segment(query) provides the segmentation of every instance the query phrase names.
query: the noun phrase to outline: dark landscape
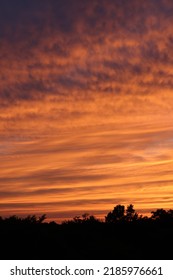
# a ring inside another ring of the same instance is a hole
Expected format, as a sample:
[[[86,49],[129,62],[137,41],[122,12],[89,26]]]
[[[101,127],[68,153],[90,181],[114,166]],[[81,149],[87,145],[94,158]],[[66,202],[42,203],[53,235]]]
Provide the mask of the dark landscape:
[[[106,215],[105,221],[101,221],[94,217],[88,214],[83,214],[82,217],[76,217],[72,220],[67,221],[60,224],[53,222],[45,223],[45,215],[38,218],[35,216],[28,216],[25,218],[20,218],[16,216],[12,216],[8,218],[0,218],[0,229],[1,247],[0,254],[2,259],[58,259],[62,260],[75,259],[103,259],[107,260],[112,259],[167,259],[172,258],[170,253],[173,249],[173,210],[158,209],[151,213],[151,217],[139,216],[134,209],[133,205],[129,205],[126,210],[123,205],[116,205],[113,210]]]

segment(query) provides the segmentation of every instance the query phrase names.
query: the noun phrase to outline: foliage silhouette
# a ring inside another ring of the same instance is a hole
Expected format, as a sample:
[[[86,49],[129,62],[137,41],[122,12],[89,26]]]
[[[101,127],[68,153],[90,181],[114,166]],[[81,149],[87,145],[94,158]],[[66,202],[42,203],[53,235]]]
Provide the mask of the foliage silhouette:
[[[122,220],[124,219],[125,211],[125,207],[122,205],[118,205],[114,207],[113,211],[109,212],[105,218],[105,221],[109,223],[110,223]]]
[[[138,219],[138,215],[135,210],[133,205],[131,204],[127,206],[126,213],[126,221],[129,221],[130,222]]]
[[[135,210],[133,205],[131,204],[127,206],[126,211],[125,208],[123,205],[118,205],[114,207],[113,211],[109,212],[105,218],[105,222],[109,223],[113,223],[123,221],[130,222],[134,221],[138,219],[138,215]]]
[[[22,218],[17,217],[19,216],[13,215],[9,217],[4,219],[1,216],[0,218],[0,222],[4,222],[4,223],[9,225],[26,224],[41,224],[46,218],[46,214],[43,214],[43,215],[37,218],[35,215],[29,215],[27,216],[28,217]]]
[[[65,221],[61,223],[63,224],[91,224],[100,222],[99,219],[98,220],[95,216],[91,215],[87,214],[89,213],[85,213],[83,214],[81,215],[83,216],[76,216],[72,219],[74,220]]]
[[[160,208],[152,212],[150,217],[139,215],[135,210],[133,205],[131,204],[126,207],[119,204],[114,207],[106,216],[104,222],[85,212],[83,215],[74,217],[73,220],[64,221],[60,225],[53,221],[45,223],[46,215],[38,217],[34,215],[30,215],[24,218],[20,218],[14,215],[7,218],[0,217],[0,235],[1,241],[7,246],[1,246],[0,255],[2,259],[170,259],[169,251],[173,251],[173,209],[165,210]]]

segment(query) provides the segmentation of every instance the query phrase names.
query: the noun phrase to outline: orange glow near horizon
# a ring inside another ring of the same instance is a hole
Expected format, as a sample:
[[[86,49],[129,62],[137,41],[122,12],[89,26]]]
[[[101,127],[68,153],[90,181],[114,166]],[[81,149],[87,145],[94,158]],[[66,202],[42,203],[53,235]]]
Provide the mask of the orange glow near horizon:
[[[2,18],[3,34],[0,50],[1,54],[0,83],[0,160],[1,164],[0,175],[0,216],[18,215],[23,216],[31,214],[41,215],[46,213],[49,220],[63,221],[86,212],[102,218],[117,204],[127,205],[132,203],[140,214],[147,214],[158,208],[173,209],[173,122],[173,89],[172,84],[173,70],[172,65],[173,43],[172,30],[173,16],[167,16],[173,9],[172,0],[158,0],[157,10],[154,1],[133,1],[119,5],[119,1],[93,1],[90,6],[87,1],[67,1],[64,6],[51,0],[42,4],[41,10],[34,6],[34,1],[30,0],[30,13],[24,6],[20,16],[17,12],[10,20]],[[5,9],[1,3],[0,5],[5,14],[10,8]],[[15,33],[13,34],[11,23],[15,24]]]

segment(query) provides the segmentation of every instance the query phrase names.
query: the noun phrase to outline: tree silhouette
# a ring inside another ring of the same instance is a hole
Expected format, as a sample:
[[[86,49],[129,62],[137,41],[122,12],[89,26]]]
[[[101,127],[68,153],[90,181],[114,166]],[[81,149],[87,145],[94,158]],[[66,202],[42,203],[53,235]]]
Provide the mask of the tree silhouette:
[[[135,206],[131,204],[127,206],[126,213],[126,221],[129,221],[130,222],[138,219],[138,215],[135,210],[134,207]]]
[[[38,218],[37,223],[42,223],[46,218],[46,214],[44,214]]]
[[[83,221],[84,221],[88,220],[90,215],[88,214],[90,213],[85,213],[81,215],[83,216],[82,217]]]
[[[41,224],[46,218],[46,214],[43,214],[43,215],[37,218],[36,215],[28,215],[27,217],[23,218],[21,218],[15,215],[10,216],[10,217],[4,219],[4,221],[2,218],[2,222],[3,221],[7,224],[11,225],[26,224],[24,225],[29,224]]]
[[[155,220],[159,220],[157,219],[162,220],[164,220],[168,215],[167,211],[162,208],[161,208],[159,209],[158,209],[155,211],[150,212],[152,213],[152,214],[151,218]]]
[[[79,223],[77,224],[82,223],[82,218],[81,220],[80,216],[76,216],[72,219],[74,220],[69,222]]]
[[[123,220],[125,212],[125,207],[122,205],[118,205],[114,207],[113,211],[109,212],[105,218],[105,221],[108,223],[113,223],[118,221]]]
[[[74,224],[72,223],[79,224],[84,224],[84,223],[88,224],[92,224],[100,221],[94,216],[87,213],[83,213],[85,214],[82,214],[82,216],[76,216],[72,219],[74,220],[68,221],[64,221],[63,224]]]
[[[173,210],[171,209],[167,211],[162,208],[158,209],[155,211],[150,212],[152,213],[151,219],[152,219],[158,222],[167,223],[173,223]]]

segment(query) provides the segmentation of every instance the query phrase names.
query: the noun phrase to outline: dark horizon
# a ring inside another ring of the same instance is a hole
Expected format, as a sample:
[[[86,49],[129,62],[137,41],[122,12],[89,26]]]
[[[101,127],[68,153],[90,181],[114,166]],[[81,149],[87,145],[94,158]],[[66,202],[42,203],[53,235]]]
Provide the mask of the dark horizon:
[[[0,238],[6,245],[1,248],[0,255],[1,259],[26,260],[35,260],[39,259],[52,260],[56,259],[65,260],[103,260],[155,260],[167,260],[171,258],[170,252],[173,248],[172,236],[173,232],[173,210],[166,211],[163,209],[158,209],[152,213],[152,218],[141,217],[136,214],[134,207],[130,205],[126,208],[122,205],[116,205],[112,211],[108,213],[104,223],[94,217],[84,214],[83,217],[77,217],[72,221],[68,221],[59,225],[54,222],[44,223],[45,216],[38,217],[34,216],[29,216],[24,219],[20,219],[17,217],[12,217],[8,219],[0,219]]]
[[[165,209],[161,208],[155,209],[156,210],[150,212],[150,215],[143,215],[136,210],[133,204],[130,204],[126,206],[120,204],[116,205],[115,205],[113,209],[105,214],[104,218],[99,219],[101,218],[95,216],[90,213],[84,211],[81,215],[77,215],[72,218],[68,219],[69,218],[63,219],[60,222],[60,223],[55,220],[51,220],[49,217],[48,218],[46,213],[43,214],[38,216],[34,214],[29,214],[25,216],[18,216],[14,214],[10,216],[6,217],[4,217],[0,216],[0,222],[5,221],[22,222],[26,221],[36,223],[41,223],[45,222],[48,223],[67,224],[72,222],[73,223],[79,223],[92,220],[91,221],[91,222],[95,221],[96,222],[106,223],[113,222],[118,222],[119,220],[129,222],[128,220],[129,214],[132,219],[130,222],[133,220],[133,221],[142,220],[154,220],[159,219],[163,220],[168,217],[169,218],[173,221],[173,209]],[[120,208],[120,213],[121,213],[120,218],[116,219],[116,215],[119,214],[119,213],[116,209]]]

